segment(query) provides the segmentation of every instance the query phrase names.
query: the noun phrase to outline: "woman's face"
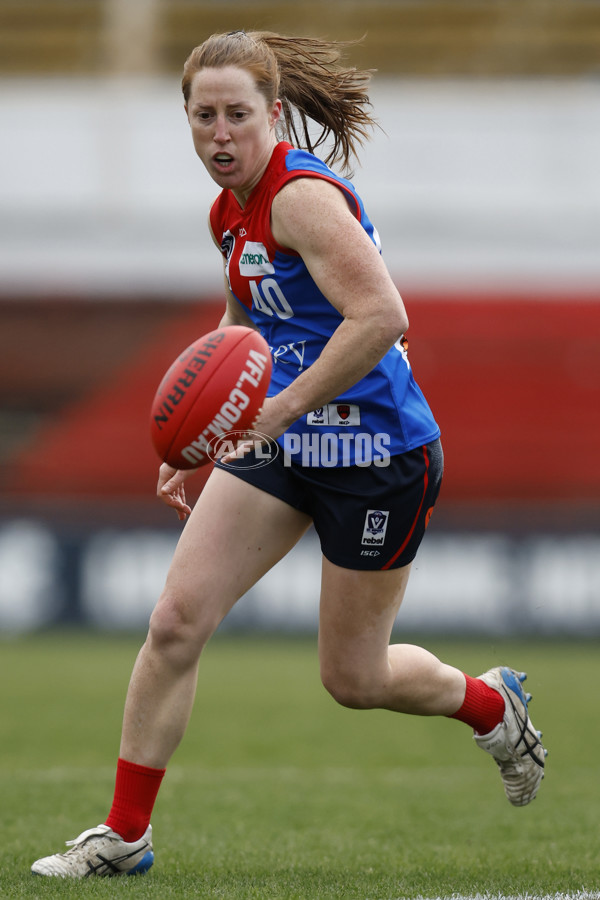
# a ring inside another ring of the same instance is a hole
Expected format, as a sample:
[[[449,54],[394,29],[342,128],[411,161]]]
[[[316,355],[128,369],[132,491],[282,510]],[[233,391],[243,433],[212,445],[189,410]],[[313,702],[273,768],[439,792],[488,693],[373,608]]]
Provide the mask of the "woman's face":
[[[281,113],[281,102],[277,99],[271,108],[257,88],[253,76],[245,69],[230,66],[221,68],[205,68],[194,75],[186,108],[195,149],[210,175],[220,187],[231,189],[242,206],[265,170],[277,141],[275,127]]]

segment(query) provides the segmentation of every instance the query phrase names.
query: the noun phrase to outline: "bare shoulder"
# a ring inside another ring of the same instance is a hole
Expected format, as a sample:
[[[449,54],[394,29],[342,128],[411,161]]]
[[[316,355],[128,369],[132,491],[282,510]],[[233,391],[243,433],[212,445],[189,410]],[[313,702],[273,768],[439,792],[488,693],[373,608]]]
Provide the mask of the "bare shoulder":
[[[310,177],[298,177],[286,183],[276,195],[273,201],[273,209],[279,214],[291,215],[296,214],[301,215],[318,211],[321,215],[324,211],[335,210],[352,215],[346,196],[342,188],[322,178]]]
[[[347,199],[341,188],[321,178],[299,177],[287,183],[274,197],[271,212],[271,224],[274,237],[281,245],[295,248],[298,237],[306,239],[311,233],[315,235],[330,227],[335,227],[342,220],[355,219]]]

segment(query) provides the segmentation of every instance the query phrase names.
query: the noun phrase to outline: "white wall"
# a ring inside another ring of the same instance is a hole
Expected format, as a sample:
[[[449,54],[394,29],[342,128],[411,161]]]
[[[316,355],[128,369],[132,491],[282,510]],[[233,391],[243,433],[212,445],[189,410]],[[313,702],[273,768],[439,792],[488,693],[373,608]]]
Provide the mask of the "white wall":
[[[398,618],[398,627],[407,631],[446,634],[536,635],[553,634],[588,636],[600,634],[600,535],[591,532],[566,535],[533,533],[523,537],[501,533],[432,533],[427,535],[415,561],[407,594]],[[144,629],[164,581],[177,538],[176,533],[141,529],[101,528],[81,540],[74,558],[73,542],[39,522],[24,519],[0,524],[0,634],[34,629],[64,619],[109,629]],[[320,549],[312,529],[296,548],[238,603],[223,627],[291,631],[316,631],[320,582]]]
[[[503,286],[534,283],[539,287],[583,289],[600,284],[600,81],[425,82],[375,80],[372,97],[382,129],[365,151],[355,181],[380,232],[388,265],[400,284]],[[129,79],[78,81],[43,79],[4,80],[0,92],[0,291],[139,292],[184,296],[220,289],[220,265],[206,231],[207,208],[217,189],[194,156],[177,80]]]

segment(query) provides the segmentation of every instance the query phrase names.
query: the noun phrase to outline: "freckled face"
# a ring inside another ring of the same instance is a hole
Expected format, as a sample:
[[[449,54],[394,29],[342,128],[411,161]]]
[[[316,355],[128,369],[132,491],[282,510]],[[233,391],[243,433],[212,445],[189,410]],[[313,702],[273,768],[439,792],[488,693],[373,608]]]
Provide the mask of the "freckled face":
[[[281,114],[281,102],[277,99],[271,109],[257,88],[252,75],[245,69],[233,67],[203,69],[194,75],[186,110],[190,124],[195,150],[213,179],[220,187],[231,189],[242,206],[265,170],[277,141],[275,125]]]

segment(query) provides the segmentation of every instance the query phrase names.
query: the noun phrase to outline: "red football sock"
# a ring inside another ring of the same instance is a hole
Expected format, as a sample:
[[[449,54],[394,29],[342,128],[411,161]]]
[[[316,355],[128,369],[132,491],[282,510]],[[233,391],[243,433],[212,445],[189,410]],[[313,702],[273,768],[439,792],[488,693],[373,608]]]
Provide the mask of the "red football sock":
[[[151,768],[137,764],[118,758],[114,798],[111,810],[105,823],[127,842],[136,841],[143,835],[149,823],[156,797],[166,770]]]
[[[505,703],[500,693],[478,678],[474,678],[465,674],[466,684],[466,692],[463,704],[458,711],[450,716],[471,726],[477,734],[482,735],[488,734],[502,721],[505,709]]]

